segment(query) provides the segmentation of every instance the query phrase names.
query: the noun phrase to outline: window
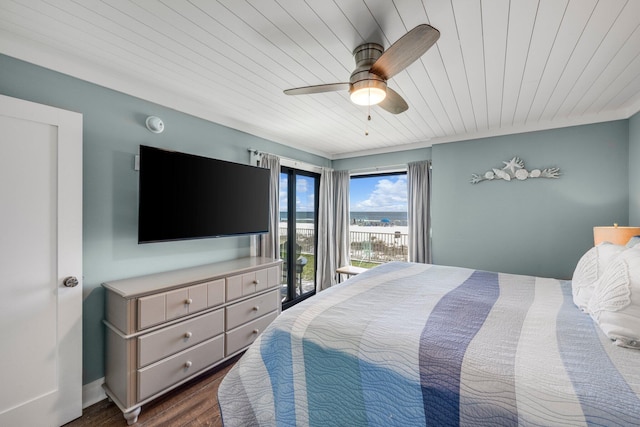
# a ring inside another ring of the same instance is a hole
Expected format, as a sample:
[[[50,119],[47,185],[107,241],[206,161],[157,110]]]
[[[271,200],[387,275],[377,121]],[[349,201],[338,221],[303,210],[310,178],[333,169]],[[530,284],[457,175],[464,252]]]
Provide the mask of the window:
[[[383,263],[393,261],[407,261],[408,257],[407,190],[407,176],[405,172],[381,174],[352,176],[350,180],[350,255],[352,265],[368,268]]]

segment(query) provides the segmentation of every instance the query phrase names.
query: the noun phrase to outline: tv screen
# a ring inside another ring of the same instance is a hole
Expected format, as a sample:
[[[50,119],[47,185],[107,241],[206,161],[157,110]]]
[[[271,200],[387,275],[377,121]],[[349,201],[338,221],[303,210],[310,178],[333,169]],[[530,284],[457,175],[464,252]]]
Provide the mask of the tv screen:
[[[263,233],[269,232],[269,189],[270,173],[268,169],[140,145],[138,242],[144,243]]]

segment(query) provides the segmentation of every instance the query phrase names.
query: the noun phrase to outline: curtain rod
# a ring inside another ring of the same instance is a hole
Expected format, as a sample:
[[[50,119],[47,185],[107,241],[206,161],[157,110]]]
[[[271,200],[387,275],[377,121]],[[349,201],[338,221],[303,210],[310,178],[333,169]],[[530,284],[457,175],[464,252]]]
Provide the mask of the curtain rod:
[[[331,170],[331,168],[327,168],[322,166],[315,165],[297,160],[285,157],[275,154],[266,152],[251,148],[246,149],[251,155],[256,156],[263,154],[268,154],[276,156],[280,158],[281,165],[317,173],[321,173],[323,169]]]
[[[374,174],[379,172],[384,173],[399,172],[407,170],[407,164],[399,164],[395,165],[390,165],[371,167],[366,168],[350,169],[349,171],[351,175],[359,175]]]
[[[377,166],[364,168],[352,169],[349,170],[350,174],[355,176],[360,175],[372,174],[381,173],[389,173],[407,171],[408,167],[408,163],[391,165]],[[429,167],[431,170],[432,166],[431,160],[427,160],[429,164]]]
[[[281,163],[285,166],[296,168],[319,173],[324,169],[333,170],[332,168],[328,168],[307,163],[297,160],[285,157],[251,148],[247,148],[251,155],[269,154],[277,156],[281,159]],[[407,170],[407,163],[402,164],[388,165],[353,169],[349,169],[350,175],[362,175],[380,173],[402,172]],[[432,163],[430,159],[428,161],[430,170],[432,167]]]

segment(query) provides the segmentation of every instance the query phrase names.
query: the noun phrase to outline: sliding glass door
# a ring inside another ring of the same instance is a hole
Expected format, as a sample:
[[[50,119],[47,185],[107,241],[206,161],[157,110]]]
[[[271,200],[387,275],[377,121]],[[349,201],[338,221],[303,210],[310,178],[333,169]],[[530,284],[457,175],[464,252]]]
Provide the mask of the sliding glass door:
[[[317,242],[317,214],[319,182],[320,178],[318,174],[286,167],[282,167],[280,177],[280,257],[283,261],[283,309],[288,307],[314,294],[315,290],[315,265]]]

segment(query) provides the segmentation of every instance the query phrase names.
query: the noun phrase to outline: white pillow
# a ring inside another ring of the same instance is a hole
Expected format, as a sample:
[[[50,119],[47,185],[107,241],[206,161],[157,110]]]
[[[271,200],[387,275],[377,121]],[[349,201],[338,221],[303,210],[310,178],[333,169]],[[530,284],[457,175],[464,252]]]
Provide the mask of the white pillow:
[[[572,291],[574,303],[584,312],[588,312],[588,304],[595,286],[598,280],[603,274],[610,261],[627,248],[625,246],[612,244],[608,242],[603,242],[587,251],[579,261],[575,269],[572,279]]]
[[[619,346],[635,348],[640,349],[640,245],[633,248],[628,249],[612,260],[593,291],[588,307],[592,317],[599,325],[603,332]]]
[[[631,248],[635,246],[640,244],[640,236],[633,236],[628,242],[626,245],[627,248]]]

